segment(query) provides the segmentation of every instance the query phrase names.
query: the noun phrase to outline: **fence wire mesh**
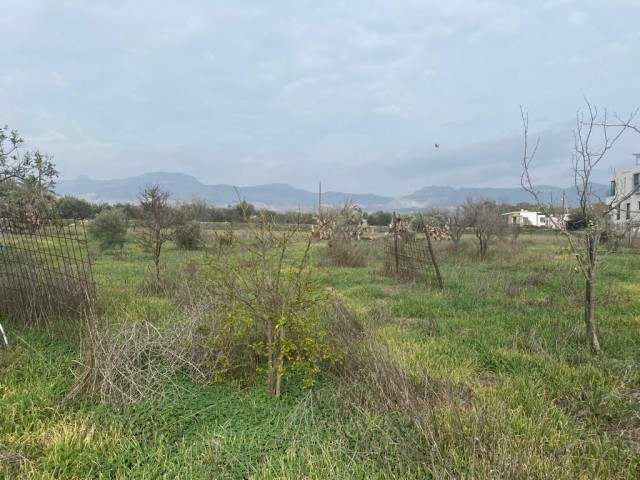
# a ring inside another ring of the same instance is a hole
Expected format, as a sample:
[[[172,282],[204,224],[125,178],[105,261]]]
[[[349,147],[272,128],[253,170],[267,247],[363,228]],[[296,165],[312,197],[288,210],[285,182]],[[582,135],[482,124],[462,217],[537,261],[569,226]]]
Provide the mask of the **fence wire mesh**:
[[[26,325],[45,324],[58,319],[77,318],[90,312],[95,303],[95,289],[85,228],[83,223],[64,223],[55,219],[45,219],[34,225],[17,218],[3,217],[0,221],[0,315]]]
[[[437,265],[430,251],[427,241],[423,239],[417,239],[415,235],[395,236],[391,233],[385,240],[385,271],[403,278],[415,280],[423,279],[427,282],[442,286],[437,269]]]

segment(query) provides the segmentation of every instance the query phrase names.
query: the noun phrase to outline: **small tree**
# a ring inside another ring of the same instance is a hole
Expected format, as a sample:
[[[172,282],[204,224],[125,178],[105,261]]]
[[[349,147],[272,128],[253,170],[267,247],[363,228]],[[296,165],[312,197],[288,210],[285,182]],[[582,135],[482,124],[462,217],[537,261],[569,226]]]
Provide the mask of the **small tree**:
[[[0,205],[4,214],[19,217],[22,223],[38,227],[42,216],[48,216],[52,213],[54,204],[53,188],[58,173],[52,161],[51,157],[36,150],[32,152],[27,150],[24,140],[19,136],[17,130],[9,131],[8,127],[4,126],[0,130]]]
[[[462,212],[464,220],[464,225],[472,229],[478,241],[478,253],[481,260],[485,259],[490,245],[498,238],[504,236],[508,229],[508,225],[502,216],[499,207],[494,201],[483,198],[479,198],[475,199],[468,197],[462,207]]]
[[[465,217],[465,211],[463,207],[459,205],[454,207],[444,208],[434,208],[426,212],[426,217],[429,223],[434,224],[445,229],[454,243],[456,249],[458,248],[460,240],[467,228],[467,220]]]
[[[73,196],[68,195],[58,199],[58,210],[60,218],[67,219],[87,219],[92,217],[95,209],[91,203],[83,199]]]
[[[568,228],[562,232],[567,240],[570,249],[576,260],[578,268],[585,280],[584,303],[584,317],[587,343],[592,352],[596,354],[601,351],[596,325],[595,311],[596,303],[596,281],[598,269],[601,262],[598,252],[598,247],[604,234],[610,227],[609,215],[624,198],[614,195],[609,205],[604,205],[591,190],[591,177],[595,169],[629,126],[637,113],[630,114],[628,120],[615,124],[610,123],[606,109],[602,114],[585,99],[586,107],[577,111],[576,118],[576,127],[573,133],[574,145],[572,156],[572,165],[575,186],[579,199],[579,204],[572,214],[573,221],[569,222]],[[542,203],[530,177],[531,166],[540,140],[539,137],[532,149],[529,145],[529,123],[528,116],[521,108],[524,136],[524,151],[522,161],[523,172],[521,182],[524,189],[531,193],[538,203],[541,210],[547,214],[546,208]],[[585,224],[582,235],[576,235],[570,229],[572,225]]]
[[[393,219],[392,213],[388,212],[380,211],[376,211],[371,213],[365,214],[366,219],[368,224],[372,226],[386,226],[390,225]]]
[[[171,193],[163,188],[158,184],[149,184],[140,190],[138,198],[143,217],[141,224],[140,238],[144,247],[152,252],[155,269],[155,278],[158,286],[161,282],[160,275],[160,260],[162,247],[168,241],[174,238],[177,229],[184,224],[184,213],[170,204]]]
[[[296,248],[300,238],[307,229],[305,225],[298,224],[285,229],[279,227],[270,215],[261,213],[255,222],[247,223],[248,235],[237,243],[218,250],[217,254],[210,258],[210,265],[214,273],[207,283],[218,300],[216,307],[216,320],[223,323],[221,336],[231,335],[247,346],[250,352],[266,364],[268,394],[279,396],[283,380],[290,372],[297,371],[303,375],[308,385],[312,385],[323,361],[335,359],[322,324],[322,315],[328,299],[328,293],[322,284],[313,280],[311,276],[310,254],[313,238],[308,234],[303,248]]]
[[[106,250],[115,247],[119,247],[119,251],[122,256],[123,253],[125,237],[128,229],[128,221],[123,211],[115,208],[101,211],[89,224],[89,234],[99,240],[101,249]]]
[[[202,245],[202,230],[199,222],[193,221],[182,225],[176,229],[175,240],[176,245],[179,249],[186,250],[195,250]]]
[[[39,187],[51,189],[58,174],[51,157],[36,150],[32,152],[26,150],[26,144],[16,130],[10,130],[6,125],[0,128],[0,183],[11,181],[22,183],[29,179],[35,179]]]

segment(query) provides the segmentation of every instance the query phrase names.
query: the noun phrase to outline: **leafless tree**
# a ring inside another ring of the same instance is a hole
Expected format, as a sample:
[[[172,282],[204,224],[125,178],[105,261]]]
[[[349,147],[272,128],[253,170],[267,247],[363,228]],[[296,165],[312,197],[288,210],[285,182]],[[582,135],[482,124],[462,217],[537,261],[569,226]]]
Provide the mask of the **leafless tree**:
[[[448,232],[457,249],[462,235],[465,233],[467,226],[465,222],[464,210],[461,205],[456,205],[455,207],[440,209],[438,213],[442,220],[442,225]]]
[[[585,98],[585,107],[577,111],[575,129],[573,133],[574,141],[572,156],[572,167],[575,187],[579,199],[578,212],[588,220],[587,228],[580,235],[565,229],[561,232],[566,238],[570,249],[576,260],[578,268],[585,280],[584,301],[584,315],[587,344],[594,354],[600,353],[601,348],[597,332],[595,312],[596,302],[596,281],[598,268],[601,262],[598,249],[602,236],[611,227],[610,213],[625,198],[618,198],[615,191],[612,199],[602,208],[602,200],[591,191],[591,178],[594,170],[621,136],[629,127],[637,112],[631,113],[626,121],[620,121],[619,117],[615,116],[619,123],[611,123],[606,108],[602,113]],[[521,179],[522,187],[535,198],[541,210],[549,216],[549,209],[541,202],[530,176],[532,163],[540,141],[539,136],[532,146],[529,141],[529,123],[528,114],[521,110],[524,133],[524,151],[522,159],[523,172]]]
[[[183,211],[170,204],[171,193],[156,183],[147,185],[141,189],[138,198],[144,218],[141,225],[140,236],[143,246],[152,252],[155,268],[155,272],[157,285],[160,285],[160,262],[161,252],[163,245],[174,237],[177,229],[185,223],[185,219]]]
[[[461,206],[457,205],[447,219],[447,223],[451,237],[455,244],[456,248],[458,248],[460,240],[465,232],[466,230],[466,226],[464,222],[463,210]]]
[[[464,220],[464,225],[472,230],[478,241],[478,251],[480,259],[485,259],[487,253],[490,245],[498,238],[503,236],[507,233],[508,227],[505,219],[501,216],[500,208],[494,201],[484,198],[476,198],[468,197],[462,206],[462,212]]]

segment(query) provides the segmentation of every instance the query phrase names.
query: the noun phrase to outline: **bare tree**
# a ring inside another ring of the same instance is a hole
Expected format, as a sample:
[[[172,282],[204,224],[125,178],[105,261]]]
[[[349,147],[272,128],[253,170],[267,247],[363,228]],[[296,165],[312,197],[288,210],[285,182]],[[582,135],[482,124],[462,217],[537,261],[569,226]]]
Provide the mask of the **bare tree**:
[[[435,208],[428,210],[425,214],[425,216],[429,222],[445,229],[454,243],[456,249],[458,248],[461,237],[465,233],[467,226],[464,208],[460,205],[456,205],[455,207]]]
[[[143,246],[151,251],[153,255],[157,285],[160,285],[160,262],[161,252],[163,245],[174,237],[177,229],[185,223],[185,220],[183,211],[171,205],[170,202],[171,193],[157,184],[149,184],[142,188],[138,196],[144,219],[142,225],[140,236]]]
[[[610,122],[606,108],[602,113],[585,98],[586,108],[577,110],[576,119],[576,127],[573,133],[574,141],[572,156],[572,166],[575,187],[579,198],[578,212],[583,218],[588,219],[586,228],[581,235],[565,229],[561,232],[566,238],[570,249],[585,280],[584,301],[584,315],[587,343],[592,352],[596,354],[600,352],[601,348],[597,332],[595,312],[596,302],[596,282],[598,267],[600,263],[598,247],[605,232],[611,227],[610,214],[623,199],[618,192],[611,192],[611,199],[603,208],[601,199],[591,191],[591,178],[594,170],[629,126],[637,111],[630,114],[626,121],[620,121],[619,117],[615,116],[619,123],[615,124]],[[521,184],[537,201],[540,209],[548,215],[548,210],[541,201],[531,179],[531,166],[540,141],[539,136],[532,147],[529,143],[529,123],[528,114],[521,110],[524,133],[524,151],[522,161],[523,170]]]
[[[498,238],[506,234],[508,227],[505,219],[501,216],[499,207],[494,201],[484,198],[477,198],[467,197],[462,207],[462,212],[464,220],[464,225],[472,229],[478,241],[478,253],[481,260],[485,258],[490,245]]]

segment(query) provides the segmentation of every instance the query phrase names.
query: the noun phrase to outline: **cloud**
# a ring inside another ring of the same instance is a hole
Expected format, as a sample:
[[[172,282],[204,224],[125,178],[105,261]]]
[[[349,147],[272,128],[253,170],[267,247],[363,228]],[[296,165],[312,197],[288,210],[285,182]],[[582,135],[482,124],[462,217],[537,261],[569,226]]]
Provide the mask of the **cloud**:
[[[31,135],[30,142],[51,152],[68,175],[87,173],[100,178],[179,168],[207,182],[244,185],[274,181],[314,188],[320,178],[334,189],[401,194],[429,183],[514,185],[520,179],[516,161],[521,151],[517,107],[522,103],[546,121],[540,123],[547,152],[539,158],[541,178],[563,178],[566,145],[548,130],[572,117],[584,91],[604,106],[623,106],[639,96],[637,56],[640,44],[634,5],[620,1],[615,9],[598,0],[530,2],[451,0],[370,0],[365,7],[359,2],[296,2],[292,0],[225,2],[217,0],[106,2],[9,0],[0,11],[0,54],[9,67],[0,72],[0,121]]]

